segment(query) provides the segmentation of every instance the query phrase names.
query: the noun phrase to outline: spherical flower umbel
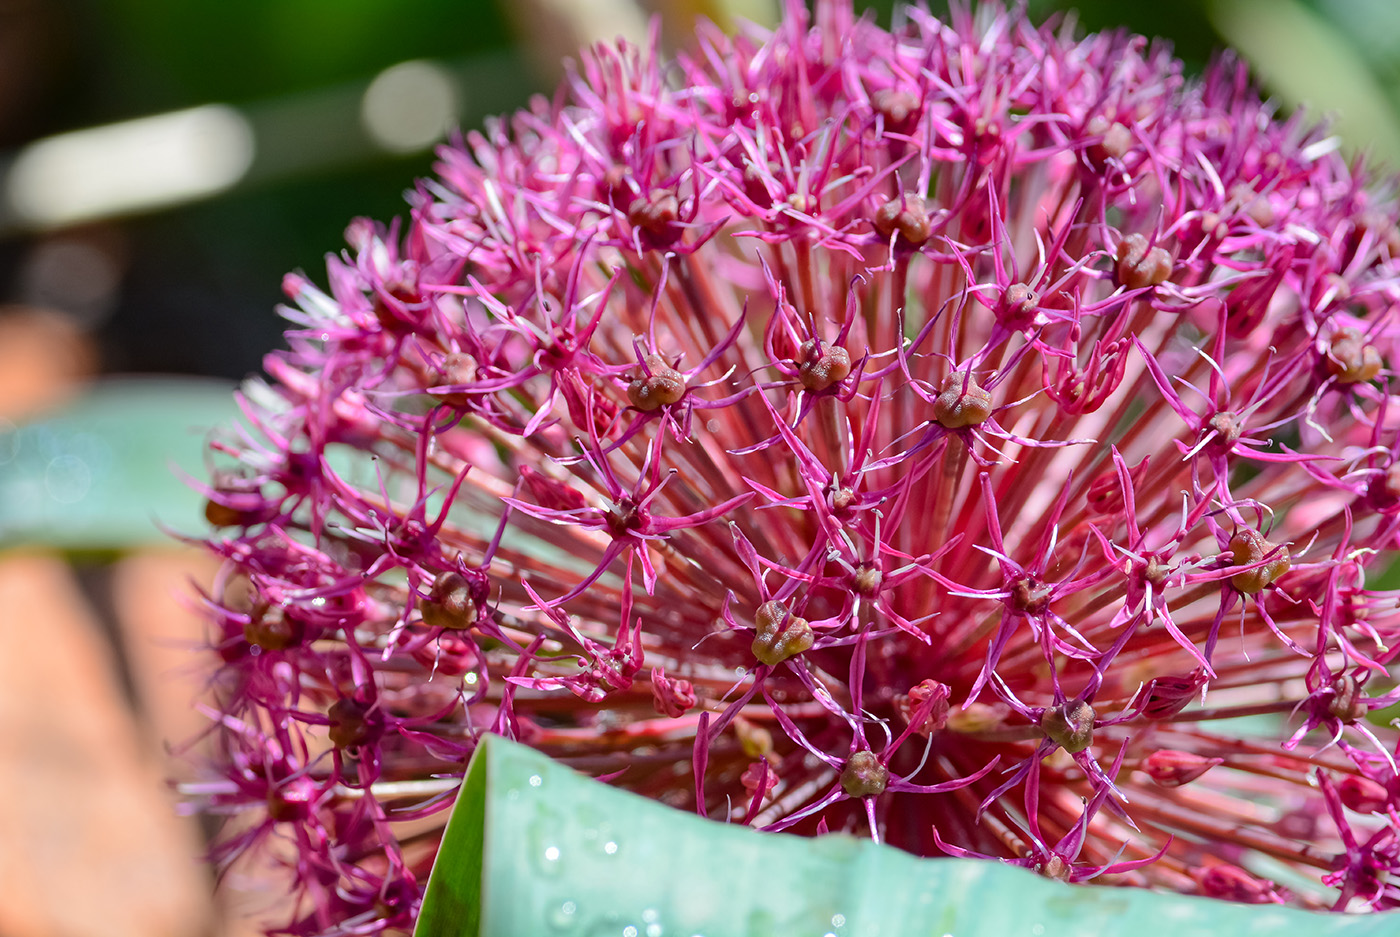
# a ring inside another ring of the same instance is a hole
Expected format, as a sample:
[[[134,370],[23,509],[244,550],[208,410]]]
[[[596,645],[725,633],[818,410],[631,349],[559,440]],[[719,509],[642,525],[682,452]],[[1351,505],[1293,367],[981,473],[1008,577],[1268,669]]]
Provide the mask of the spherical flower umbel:
[[[1235,900],[1354,911],[1400,906],[1400,798],[1391,670],[1400,644],[1400,593],[1375,588],[1400,539],[1400,398],[1389,393],[1400,348],[1397,206],[1303,118],[1278,121],[1229,58],[1189,81],[1169,53],[1129,34],[1076,35],[991,6],[942,20],[911,8],[890,33],[829,0],[810,18],[796,0],[775,32],[699,30],[696,52],[671,64],[634,47],[592,49],[558,94],[445,148],[402,225],[351,224],[348,252],[329,258],[329,291],[291,275],[288,344],[242,396],[248,428],[228,440],[206,495],[223,572],[207,599],[216,649],[222,779],[201,786],[214,809],[244,817],[216,850],[221,864],[266,845],[288,860],[299,902],[292,932],[369,933],[410,924],[455,784],[483,733],[510,735],[590,774],[716,820],[809,834],[850,831],[924,855],[989,856],[1064,880],[1150,886]]]

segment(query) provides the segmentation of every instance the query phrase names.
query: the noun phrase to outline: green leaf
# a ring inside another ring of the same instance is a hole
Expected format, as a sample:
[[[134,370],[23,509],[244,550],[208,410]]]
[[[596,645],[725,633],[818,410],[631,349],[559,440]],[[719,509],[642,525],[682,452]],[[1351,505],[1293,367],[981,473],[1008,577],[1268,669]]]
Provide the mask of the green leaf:
[[[1135,889],[1065,885],[1016,867],[976,860],[920,859],[895,849],[837,834],[811,839],[712,822],[584,777],[537,752],[499,737],[487,737],[474,755],[449,821],[416,929],[416,937],[512,937],[555,934],[582,937],[906,937],[1135,937],[1162,933],[1208,937],[1246,935],[1379,937],[1400,933],[1400,917],[1314,914],[1275,906],[1249,906]]]
[[[208,476],[201,463],[211,427],[231,422],[237,412],[230,385],[222,382],[176,378],[147,378],[101,381],[60,413],[22,426],[0,426],[0,546],[35,544],[82,550],[126,549],[139,544],[169,542],[158,522],[182,532],[201,533],[208,529],[200,511],[204,499],[185,485],[172,469],[175,465],[196,478]]]

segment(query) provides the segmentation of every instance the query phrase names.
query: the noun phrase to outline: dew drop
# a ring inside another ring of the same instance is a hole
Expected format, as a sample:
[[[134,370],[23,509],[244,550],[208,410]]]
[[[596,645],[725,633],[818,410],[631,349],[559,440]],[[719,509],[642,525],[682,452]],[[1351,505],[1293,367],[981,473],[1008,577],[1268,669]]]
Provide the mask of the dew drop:
[[[560,856],[560,849],[556,846],[549,846],[544,851],[544,856],[547,861],[552,862],[557,862]]]
[[[564,902],[550,913],[550,923],[558,930],[567,930],[572,928],[576,922],[575,916],[577,911],[577,905],[574,901],[570,900]]]
[[[622,932],[623,937],[638,937],[638,931],[636,927],[632,925],[627,925]]]
[[[838,928],[843,927],[846,923],[846,919],[843,914],[837,913],[832,916],[831,921],[832,928]]]
[[[612,855],[616,854],[618,847],[617,843],[613,841],[609,841],[604,844],[603,850],[604,849],[605,854]]]
[[[529,785],[536,788],[540,787],[542,783],[542,777],[538,775],[531,775],[528,780]]]

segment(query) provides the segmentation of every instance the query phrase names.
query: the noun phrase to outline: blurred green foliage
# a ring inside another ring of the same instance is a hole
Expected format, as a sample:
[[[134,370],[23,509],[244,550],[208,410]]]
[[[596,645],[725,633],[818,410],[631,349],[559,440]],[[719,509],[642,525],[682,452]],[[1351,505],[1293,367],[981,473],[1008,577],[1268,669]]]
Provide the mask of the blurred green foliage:
[[[62,94],[54,94],[42,130],[53,131],[214,101],[249,106],[367,81],[386,66],[416,57],[458,62],[525,50],[539,39],[515,35],[503,0],[55,0],[70,20]],[[261,180],[218,199],[122,224],[130,259],[118,308],[99,333],[106,371],[163,371],[239,377],[258,369],[262,353],[280,343],[281,324],[273,311],[282,273],[298,267],[320,280],[323,252],[339,249],[344,224],[358,214],[386,220],[403,212],[402,191],[431,170],[431,153],[328,167],[314,174]],[[1336,126],[1348,141],[1400,164],[1400,137],[1395,118],[1400,76],[1400,0],[1026,0],[1033,17],[1072,16],[1082,31],[1121,27],[1169,41],[1191,71],[1200,70],[1226,43],[1241,46],[1269,90],[1288,104],[1309,101],[1319,115],[1340,108],[1354,115]],[[887,23],[897,0],[856,0]],[[645,0],[649,8],[701,9],[693,0]],[[545,17],[516,16],[539,35],[559,26]],[[522,102],[534,86],[524,80],[501,110]],[[947,0],[928,0],[935,12],[947,10]]]
[[[107,27],[118,96],[147,110],[185,106],[213,100],[238,102],[364,78],[394,63],[415,58],[453,59],[510,45],[514,40],[494,0],[128,0],[101,0],[99,15]]]

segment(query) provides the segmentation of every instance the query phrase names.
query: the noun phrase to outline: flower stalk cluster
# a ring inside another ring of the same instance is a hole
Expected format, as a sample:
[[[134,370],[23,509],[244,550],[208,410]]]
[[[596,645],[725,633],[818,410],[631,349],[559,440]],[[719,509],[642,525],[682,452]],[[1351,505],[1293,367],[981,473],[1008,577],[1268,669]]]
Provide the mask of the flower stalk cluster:
[[[1302,118],[1278,120],[1229,58],[1188,82],[1169,52],[1123,33],[1082,36],[999,9],[902,12],[893,33],[854,17],[848,0],[821,0],[814,18],[793,1],[775,32],[699,29],[696,53],[668,65],[647,49],[598,47],[586,54],[560,93],[443,149],[435,178],[417,185],[405,225],[351,224],[324,291],[299,274],[287,277],[289,345],[242,394],[246,421],[204,492],[223,571],[210,595],[222,778],[199,787],[213,809],[240,816],[216,851],[222,865],[269,841],[289,842],[299,932],[364,933],[410,926],[455,782],[483,733],[507,734],[593,775],[716,820],[811,834],[850,831],[926,855],[989,856],[1060,879],[1151,886],[1236,900],[1355,910],[1400,906],[1400,800],[1392,670],[1400,644],[1400,594],[1374,585],[1400,537],[1400,399],[1391,393],[1400,336],[1400,241],[1395,203]]]

